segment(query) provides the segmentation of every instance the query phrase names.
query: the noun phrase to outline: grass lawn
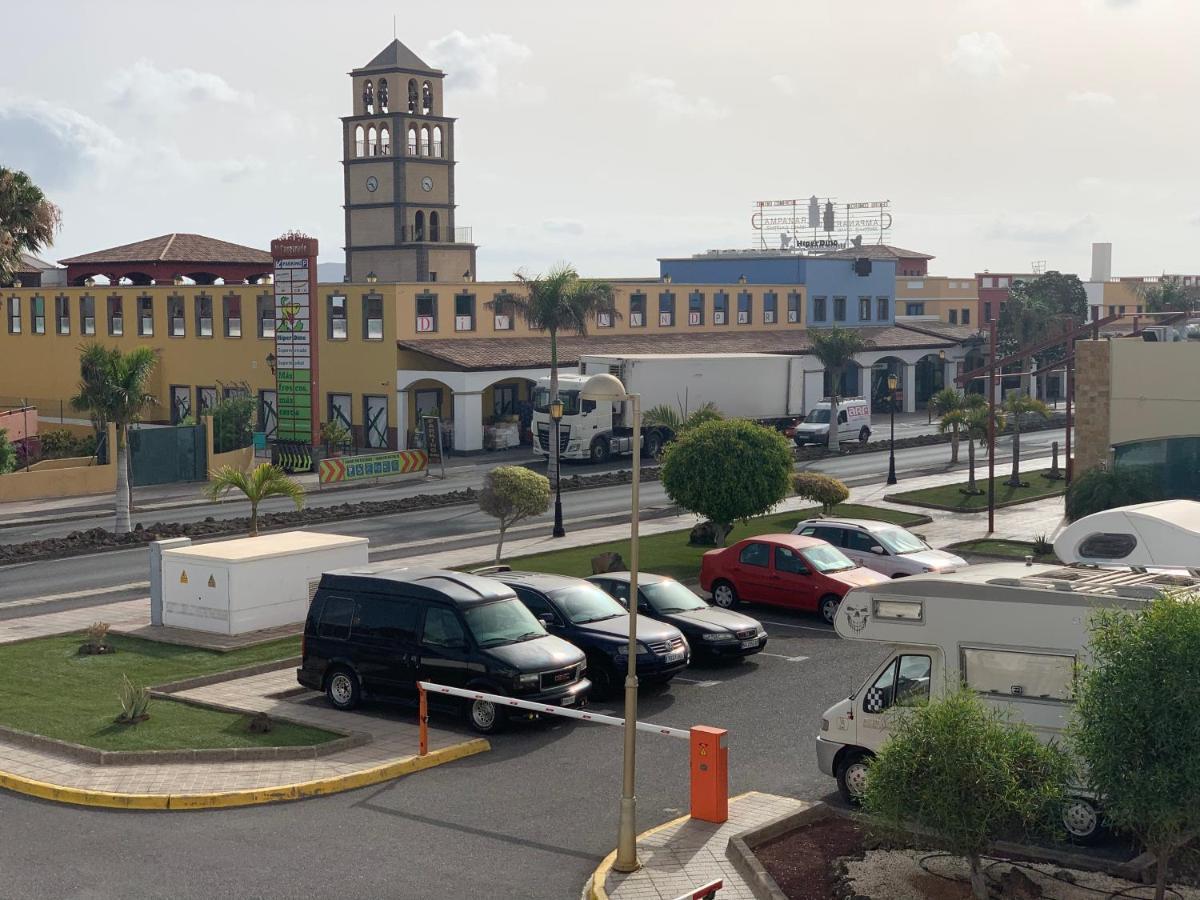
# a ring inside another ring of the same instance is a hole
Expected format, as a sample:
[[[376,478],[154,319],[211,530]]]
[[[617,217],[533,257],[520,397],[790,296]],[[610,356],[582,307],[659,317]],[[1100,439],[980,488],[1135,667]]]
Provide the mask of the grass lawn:
[[[1026,556],[1034,556],[1034,562],[1059,564],[1060,562],[1053,552],[1046,554],[1035,554],[1033,542],[999,539],[981,539],[961,542],[951,545],[947,549],[953,552],[983,555],[1023,561]]]
[[[640,537],[640,570],[690,581],[698,577],[701,555],[712,547],[690,546],[687,541],[689,529]],[[511,559],[505,561],[515,569],[586,577],[592,573],[591,559],[599,553],[617,551],[626,563],[630,561],[629,542],[626,540],[573,548]],[[727,539],[727,545],[750,536],[769,533],[790,532],[799,521],[820,514],[820,506],[753,519],[749,524],[736,526]],[[909,527],[929,522],[927,516],[895,510],[852,504],[835,506],[834,514],[842,517],[878,519]]]
[[[987,509],[987,482],[985,465],[983,477],[976,478],[977,488],[984,493],[969,495],[963,493],[968,482],[937,486],[924,489],[887,495],[886,500],[960,512],[973,512]],[[1008,472],[997,472],[995,480],[995,500],[997,507],[1023,503],[1063,494],[1065,490],[1065,481],[1042,478],[1042,474],[1050,469],[1021,472],[1021,480],[1029,487],[1011,488],[1005,483],[1009,476]]]
[[[297,655],[300,638],[288,638],[226,654],[116,635],[107,638],[117,652],[98,656],[77,656],[83,634],[57,636],[0,646],[0,724],[101,750],[145,750],[307,745],[326,742],[338,736],[327,731],[277,722],[269,734],[252,734],[245,729],[246,716],[155,699],[149,704],[150,719],[133,726],[116,725],[113,720],[120,712],[118,693],[123,673],[137,686],[151,686]]]

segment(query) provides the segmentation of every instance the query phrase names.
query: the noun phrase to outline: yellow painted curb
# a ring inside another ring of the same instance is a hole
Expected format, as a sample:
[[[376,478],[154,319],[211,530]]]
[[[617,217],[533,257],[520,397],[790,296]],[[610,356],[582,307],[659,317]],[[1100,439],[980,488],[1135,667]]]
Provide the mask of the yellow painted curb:
[[[426,756],[412,756],[354,773],[306,782],[259,789],[195,794],[136,794],[95,791],[51,784],[0,771],[0,788],[60,803],[120,809],[159,810],[187,810],[235,807],[283,802],[337,793],[376,784],[490,750],[490,745],[485,739],[473,739],[429,752]]]
[[[584,900],[609,900],[609,896],[606,890],[606,880],[615,860],[617,851],[614,850],[604,858],[594,871],[585,888]],[[637,835],[635,844],[661,831],[691,819],[690,815],[684,815],[649,829]],[[729,798],[730,802],[756,794],[756,791],[749,791]]]

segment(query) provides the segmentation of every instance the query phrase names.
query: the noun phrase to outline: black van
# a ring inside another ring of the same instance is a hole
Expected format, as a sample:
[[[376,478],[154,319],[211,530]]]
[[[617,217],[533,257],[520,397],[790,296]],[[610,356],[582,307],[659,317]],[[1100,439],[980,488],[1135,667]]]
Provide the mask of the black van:
[[[508,587],[493,579],[435,568],[379,568],[334,571],[323,574],[309,611],[302,641],[302,662],[297,674],[300,685],[325,692],[336,709],[352,710],[364,696],[411,701],[417,697],[418,680],[564,706],[583,704],[591,683],[584,677],[585,657],[581,650],[548,632]],[[478,699],[470,703],[469,718],[475,730],[488,734],[503,726],[506,710]]]

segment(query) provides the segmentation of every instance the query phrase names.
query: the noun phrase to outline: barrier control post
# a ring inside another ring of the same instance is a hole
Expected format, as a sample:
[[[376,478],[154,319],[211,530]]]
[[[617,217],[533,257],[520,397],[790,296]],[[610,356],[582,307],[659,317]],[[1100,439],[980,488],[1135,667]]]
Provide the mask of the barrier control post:
[[[695,726],[690,729],[690,773],[691,795],[690,814],[693,819],[716,823],[725,823],[728,818],[728,748],[724,745],[728,730],[706,726]]]

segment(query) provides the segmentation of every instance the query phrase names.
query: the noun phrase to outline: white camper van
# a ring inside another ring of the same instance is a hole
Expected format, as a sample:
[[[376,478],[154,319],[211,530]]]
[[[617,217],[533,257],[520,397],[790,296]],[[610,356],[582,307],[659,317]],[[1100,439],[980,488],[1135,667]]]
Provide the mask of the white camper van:
[[[1061,735],[1070,718],[1072,685],[1077,665],[1087,660],[1088,623],[1093,610],[1104,607],[1138,608],[1167,590],[1200,586],[1200,577],[1157,574],[1143,571],[1002,563],[976,566],[945,575],[918,575],[848,592],[840,605],[833,625],[840,638],[889,644],[885,657],[853,694],[826,710],[816,744],[820,771],[835,778],[845,799],[858,800],[865,786],[870,756],[885,742],[896,714],[942,693],[947,686],[962,683],[979,692],[988,703],[1004,708],[1047,742]],[[1084,790],[1064,810],[1064,825],[1077,840],[1086,841],[1100,833],[1100,816]]]

